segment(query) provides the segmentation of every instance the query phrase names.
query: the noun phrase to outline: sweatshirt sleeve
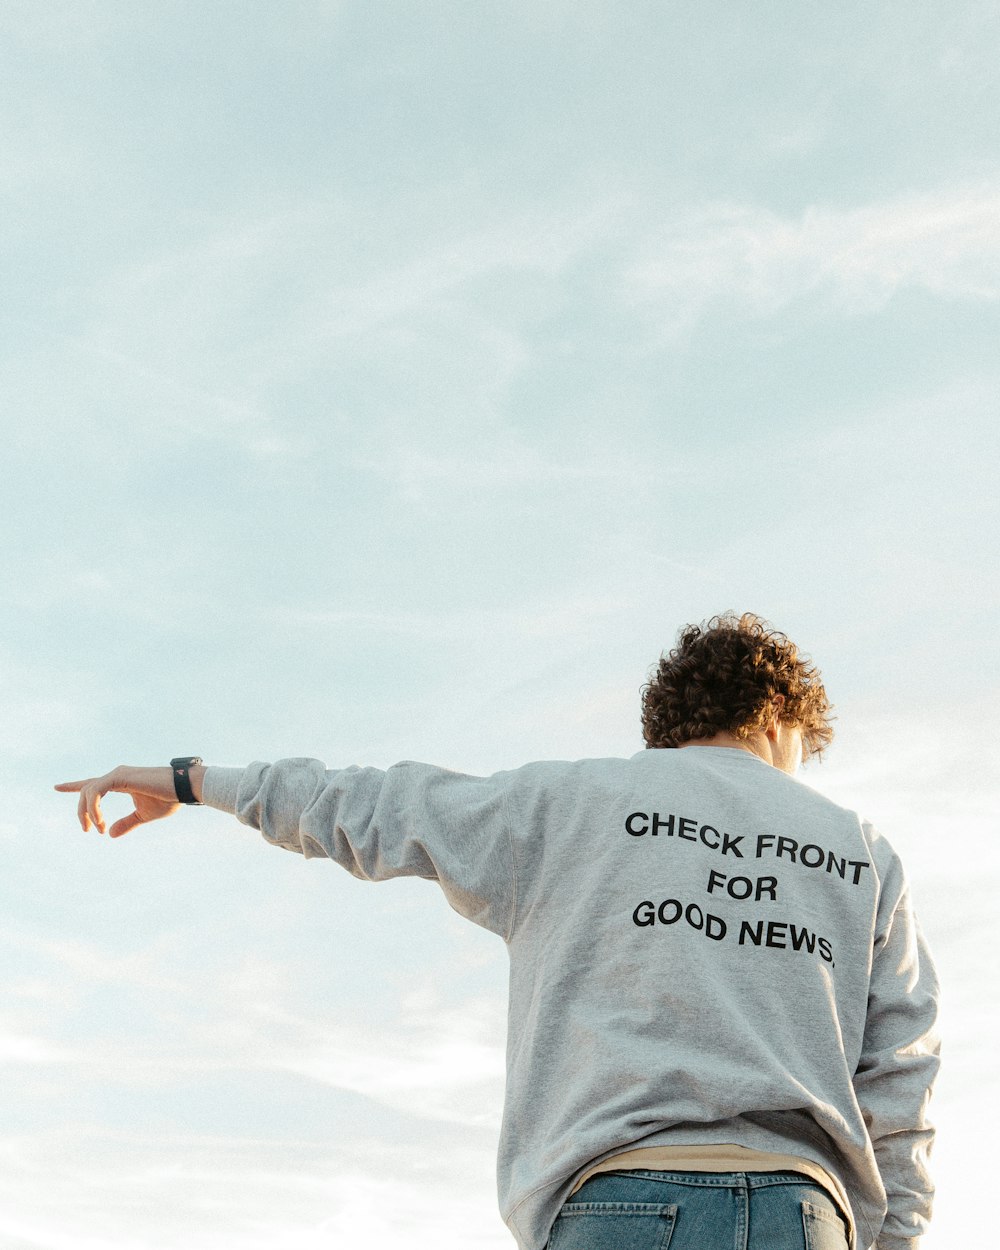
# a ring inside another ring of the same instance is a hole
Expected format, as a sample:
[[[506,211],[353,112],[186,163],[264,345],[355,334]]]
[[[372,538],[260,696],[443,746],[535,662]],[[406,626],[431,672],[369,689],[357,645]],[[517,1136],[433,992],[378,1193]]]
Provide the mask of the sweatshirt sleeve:
[[[202,796],[206,804],[234,813],[241,822],[259,830],[267,841],[308,857],[329,857],[359,879],[378,881],[401,876],[416,876],[437,882],[458,914],[508,939],[512,926],[515,901],[513,855],[503,774],[483,778],[407,761],[386,770],[353,767],[330,771],[318,760],[295,758],[270,764],[255,762],[244,769],[208,768]]]
[[[915,1250],[930,1218],[933,1192],[928,1163],[934,1132],[926,1111],[939,1065],[937,1026],[939,991],[935,969],[915,917],[901,865],[894,857],[883,880],[869,991],[868,1011],[861,1059],[854,1080],[855,1092],[871,1138],[887,1198],[887,1215],[875,1244],[876,1250]]]

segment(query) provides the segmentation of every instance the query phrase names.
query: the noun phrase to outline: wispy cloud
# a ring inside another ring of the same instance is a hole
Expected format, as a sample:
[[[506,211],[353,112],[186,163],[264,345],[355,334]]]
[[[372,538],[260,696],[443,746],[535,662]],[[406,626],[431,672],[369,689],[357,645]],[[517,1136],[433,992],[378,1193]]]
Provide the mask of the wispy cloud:
[[[581,622],[607,621],[622,612],[623,603],[613,596],[583,596],[554,603],[540,603],[507,609],[486,607],[472,611],[410,612],[339,608],[277,607],[268,611],[269,619],[283,627],[376,631],[431,640],[446,641],[493,638],[562,640],[579,629]]]
[[[307,988],[276,974],[268,961],[244,959],[241,969],[220,968],[212,976],[190,974],[191,943],[164,934],[142,949],[122,955],[80,940],[31,940],[8,934],[4,945],[19,951],[24,973],[11,987],[12,1010],[0,1023],[0,1064],[73,1068],[75,1081],[149,1088],[199,1073],[241,1073],[253,1081],[263,1072],[291,1072],[415,1116],[458,1124],[496,1126],[502,1101],[505,1027],[502,1004],[487,998],[445,999],[428,990],[410,991],[389,1009],[393,1026],[380,1032],[361,1011],[331,1014],[306,1002]],[[110,988],[119,1000],[113,1024],[101,1019],[104,987]],[[106,1069],[106,1031],[115,1029],[115,1066]]]
[[[376,325],[419,310],[469,283],[498,272],[536,272],[554,277],[590,247],[607,236],[610,224],[617,218],[625,202],[612,199],[574,210],[532,210],[501,223],[461,234],[448,242],[418,254],[410,260],[355,287],[338,287],[328,295],[329,314],[322,327],[327,335],[355,335]]]
[[[861,706],[853,710],[849,732],[845,731],[831,761],[805,771],[804,780],[838,801],[847,802],[882,823],[910,832],[915,856],[923,852],[939,861],[938,872],[950,869],[962,876],[966,868],[959,857],[941,857],[941,847],[959,836],[978,842],[981,853],[1000,870],[1000,850],[994,835],[1000,803],[1000,769],[991,743],[970,731],[966,713],[935,706],[927,716],[893,714]],[[925,835],[929,828],[935,832],[931,839]]]
[[[77,1052],[69,1048],[55,1045],[43,1037],[17,1034],[5,1031],[0,1023],[0,1065],[18,1065],[22,1064],[39,1065],[73,1062],[79,1057]]]
[[[483,434],[478,455],[441,449],[430,450],[410,436],[382,448],[378,455],[360,455],[356,461],[359,467],[388,481],[400,491],[405,499],[419,501],[448,487],[466,493],[487,491],[491,493],[541,488],[636,489],[653,481],[658,470],[638,457],[606,448],[599,455],[589,446],[575,453],[561,447],[558,451],[517,439],[506,430]]]
[[[884,201],[848,208],[813,206],[797,217],[785,217],[758,205],[715,202],[666,222],[640,250],[624,274],[626,294],[638,305],[654,308],[677,328],[693,321],[715,300],[767,317],[803,298],[818,300],[840,315],[878,311],[901,289],[923,289],[941,297],[993,302],[1000,298],[1000,185],[991,183],[905,194]]]
[[[334,1244],[365,1250],[379,1250],[402,1239],[416,1250],[506,1249],[511,1242],[496,1213],[489,1156],[447,1137],[416,1147],[392,1141],[318,1144],[291,1136],[260,1139],[135,1132],[113,1133],[76,1126],[73,1131],[44,1134],[36,1140],[16,1138],[0,1149],[0,1237],[5,1250],[149,1250],[181,1244],[199,1250],[323,1250]]]
[[[508,1250],[511,1241],[496,1212],[489,1155],[452,1141],[422,1141],[415,1153],[409,1144],[389,1143],[319,1146],[307,1140],[213,1138],[209,1135],[80,1133],[50,1134],[38,1141],[13,1139],[0,1146],[4,1174],[0,1180],[0,1237],[5,1250],[147,1250],[179,1245],[205,1250],[326,1250],[331,1244],[378,1250],[402,1240],[416,1250],[459,1250],[471,1244],[482,1250]]]
[[[990,1049],[996,1024],[997,1006],[983,990],[993,976],[992,955],[996,942],[996,898],[1000,888],[1000,770],[992,743],[969,727],[987,722],[989,701],[985,701],[978,716],[938,707],[929,715],[902,715],[858,707],[852,714],[850,732],[827,764],[807,769],[802,780],[870,819],[900,855],[911,883],[914,900],[938,966],[943,992],[947,1062],[942,1085],[947,1099],[972,1098],[979,1103],[997,1092]]]
[[[325,1023],[319,1028],[287,1017],[267,1022],[283,1030],[290,1027],[299,1034],[296,1044],[281,1046],[278,1066],[427,1119],[472,1126],[498,1127],[503,1094],[505,1022],[502,1005],[490,1000],[467,1000],[460,1005],[406,1003],[390,1035],[379,1038],[366,1037],[363,1045],[350,1031]]]
[[[369,224],[356,207],[339,200],[305,202],[258,220],[231,221],[226,228],[128,264],[102,280],[94,295],[95,310],[89,340],[93,351],[173,385],[176,381],[158,357],[136,360],[120,344],[156,333],[192,352],[208,341],[217,351],[244,350],[266,334],[267,360],[246,358],[244,364],[279,366],[313,357],[319,346],[339,337],[357,338],[376,327],[417,315],[469,285],[497,273],[535,273],[554,277],[606,236],[621,213],[625,202],[611,198],[584,206],[528,208],[516,215],[457,228],[434,243],[417,242],[407,255],[394,237],[391,248],[347,247],[330,240],[352,239]]]

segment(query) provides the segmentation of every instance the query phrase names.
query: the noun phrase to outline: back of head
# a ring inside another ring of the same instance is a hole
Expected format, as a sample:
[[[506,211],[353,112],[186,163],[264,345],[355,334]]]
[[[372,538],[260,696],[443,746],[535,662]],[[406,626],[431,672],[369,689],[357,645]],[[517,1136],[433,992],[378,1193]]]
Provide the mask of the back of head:
[[[743,740],[764,729],[777,707],[781,721],[801,728],[805,758],[818,757],[833,738],[831,708],[817,668],[781,633],[755,614],[729,612],[701,624],[682,628],[675,648],[662,658],[642,693],[642,725],[647,748],[666,748],[728,732]]]

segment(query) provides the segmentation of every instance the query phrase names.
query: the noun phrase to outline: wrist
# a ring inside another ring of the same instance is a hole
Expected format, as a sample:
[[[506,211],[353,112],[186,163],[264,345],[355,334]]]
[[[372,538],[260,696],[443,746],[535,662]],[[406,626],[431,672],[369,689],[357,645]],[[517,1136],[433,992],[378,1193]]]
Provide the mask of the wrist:
[[[204,778],[207,770],[205,765],[199,764],[191,767],[189,773],[189,778],[192,792],[198,805],[204,803]]]

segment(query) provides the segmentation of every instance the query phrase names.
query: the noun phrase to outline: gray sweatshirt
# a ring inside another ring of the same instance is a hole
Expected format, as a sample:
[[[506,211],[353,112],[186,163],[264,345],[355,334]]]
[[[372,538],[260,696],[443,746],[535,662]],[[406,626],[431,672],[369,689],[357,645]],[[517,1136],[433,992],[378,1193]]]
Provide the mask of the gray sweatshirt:
[[[903,870],[894,850],[868,823],[746,751],[721,746],[642,751],[633,758],[534,763],[482,779],[408,761],[392,767],[331,770],[309,758],[206,771],[204,800],[260,830],[268,841],[310,857],[330,857],[357,877],[375,881],[408,874],[437,881],[454,910],[506,940],[510,961],[506,1096],[497,1163],[500,1211],[522,1250],[543,1250],[559,1208],[587,1167],[631,1147],[728,1143],[812,1160],[840,1181],[850,1202],[861,1247],[913,1250],[930,1214],[932,1187],[926,1167],[932,1135],[925,1113],[937,1067],[935,972],[913,914]]]

